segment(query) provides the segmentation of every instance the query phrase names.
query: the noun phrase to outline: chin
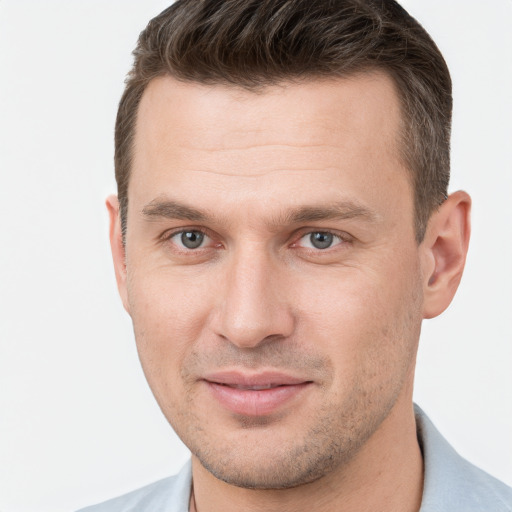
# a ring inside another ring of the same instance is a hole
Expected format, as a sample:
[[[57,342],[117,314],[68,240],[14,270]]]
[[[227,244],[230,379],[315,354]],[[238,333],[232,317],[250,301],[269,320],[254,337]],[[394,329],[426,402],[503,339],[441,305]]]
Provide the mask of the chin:
[[[367,429],[357,432],[348,426],[344,434],[332,435],[336,431],[333,424],[328,422],[321,426],[316,425],[307,431],[290,436],[290,431],[286,437],[286,430],[276,429],[269,425],[246,429],[242,432],[232,433],[228,439],[211,436],[212,432],[202,431],[207,436],[200,443],[197,436],[189,448],[201,465],[216,478],[230,485],[248,489],[270,490],[288,489],[311,483],[341,469],[348,464],[371,434],[373,430]]]
[[[334,458],[330,457],[318,460],[298,460],[293,458],[293,454],[288,454],[286,458],[278,457],[271,460],[267,457],[265,461],[261,460],[257,461],[253,458],[241,457],[238,461],[233,461],[228,465],[217,460],[210,461],[199,454],[198,458],[202,466],[218,479],[230,485],[242,488],[260,490],[271,490],[288,489],[308,484],[320,479],[335,469]]]

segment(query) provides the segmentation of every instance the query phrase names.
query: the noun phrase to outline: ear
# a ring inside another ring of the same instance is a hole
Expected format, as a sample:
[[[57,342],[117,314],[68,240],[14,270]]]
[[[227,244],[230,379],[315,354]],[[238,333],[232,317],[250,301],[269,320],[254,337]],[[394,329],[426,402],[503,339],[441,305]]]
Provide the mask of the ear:
[[[421,245],[422,255],[422,271],[424,296],[423,317],[427,319],[435,317],[442,313],[450,304],[460,283],[465,264],[470,235],[470,219],[471,199],[468,194],[462,191],[451,194],[448,198],[430,218],[424,239]]]
[[[107,198],[106,203],[110,221],[110,228],[109,232],[111,248],[118,290],[125,310],[130,314],[127,296],[127,282],[126,261],[125,248],[123,240],[120,215],[119,214],[119,202],[116,195],[112,195]]]

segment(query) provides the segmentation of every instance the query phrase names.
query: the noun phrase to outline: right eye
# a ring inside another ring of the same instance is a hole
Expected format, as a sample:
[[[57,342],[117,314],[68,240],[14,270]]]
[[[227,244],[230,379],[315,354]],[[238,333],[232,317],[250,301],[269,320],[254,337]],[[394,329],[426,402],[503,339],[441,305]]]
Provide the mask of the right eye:
[[[197,230],[185,230],[183,231],[175,232],[169,239],[172,243],[176,244],[179,248],[187,250],[192,250],[202,248],[204,244],[211,240],[206,234],[201,231]]]

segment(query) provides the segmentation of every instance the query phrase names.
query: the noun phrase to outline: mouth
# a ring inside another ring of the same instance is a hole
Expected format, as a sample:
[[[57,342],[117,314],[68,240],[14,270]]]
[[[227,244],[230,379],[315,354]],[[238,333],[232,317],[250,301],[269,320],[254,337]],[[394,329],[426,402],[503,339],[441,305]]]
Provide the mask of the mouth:
[[[284,386],[286,384],[278,384],[256,385],[238,385],[228,384],[220,382],[214,382],[212,383],[217,384],[223,386],[230,387],[235,389],[248,390],[258,391],[262,390],[271,389]]]
[[[208,375],[203,380],[217,403],[229,411],[238,415],[247,416],[266,416],[279,411],[298,400],[303,393],[314,383],[311,381],[276,372],[266,372],[255,374],[234,371],[236,372],[224,372]]]

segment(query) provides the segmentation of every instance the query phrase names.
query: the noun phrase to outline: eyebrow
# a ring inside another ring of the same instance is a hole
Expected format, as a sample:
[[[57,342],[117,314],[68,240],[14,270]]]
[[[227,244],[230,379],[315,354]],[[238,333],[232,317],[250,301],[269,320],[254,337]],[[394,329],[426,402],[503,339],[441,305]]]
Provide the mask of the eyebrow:
[[[369,222],[376,222],[379,217],[374,211],[354,201],[346,200],[324,205],[306,205],[292,208],[273,217],[269,224],[273,226],[278,226],[294,224],[299,224],[324,220],[334,220],[359,219]],[[193,222],[204,222],[216,220],[216,216],[206,211],[195,208],[174,200],[164,199],[154,199],[143,207],[141,214],[149,219],[161,218],[179,220],[187,220]]]
[[[378,221],[378,216],[375,212],[364,206],[352,201],[340,201],[342,202],[318,206],[302,206],[295,208],[288,212],[286,212],[283,220],[287,223],[296,224],[325,220],[344,220],[358,218],[366,221],[373,222]]]
[[[144,217],[151,218],[163,218],[170,219],[187,220],[195,222],[202,222],[208,220],[211,216],[205,212],[176,201],[170,200],[153,200],[143,207],[141,212]]]

